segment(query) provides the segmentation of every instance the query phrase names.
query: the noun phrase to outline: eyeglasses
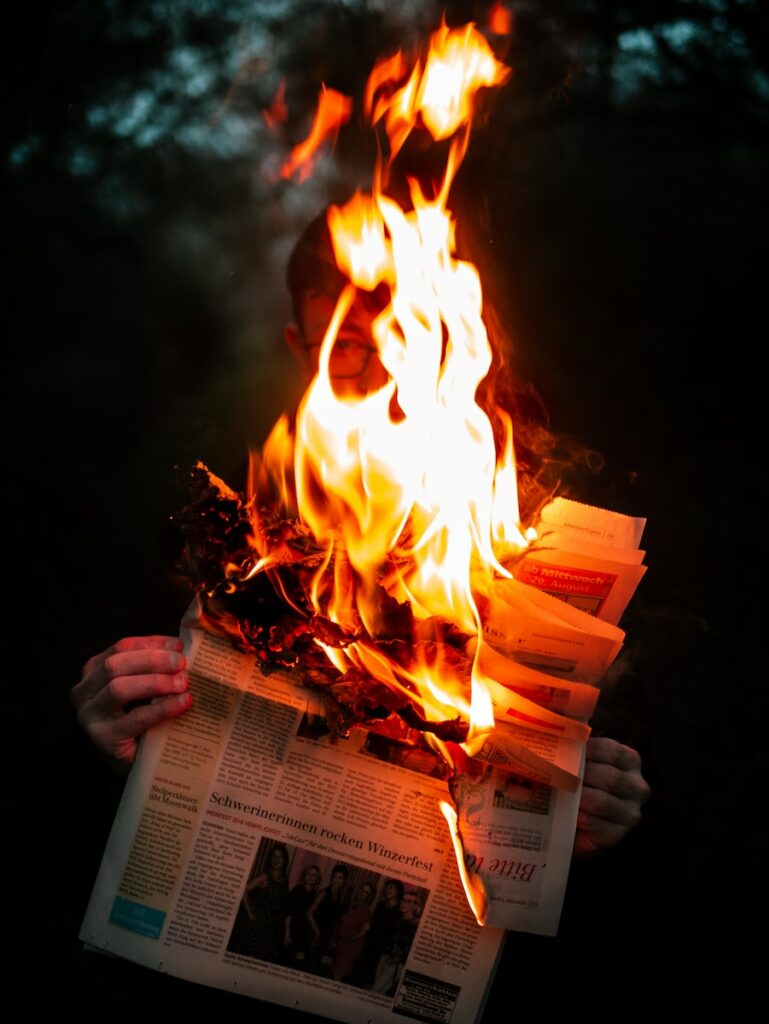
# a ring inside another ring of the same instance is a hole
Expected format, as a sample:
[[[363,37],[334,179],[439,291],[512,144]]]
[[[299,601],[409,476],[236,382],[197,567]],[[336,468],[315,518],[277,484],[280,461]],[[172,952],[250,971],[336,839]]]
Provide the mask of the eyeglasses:
[[[335,343],[331,353],[329,364],[329,374],[334,379],[354,379],[363,375],[367,369],[373,354],[377,352],[376,346],[350,339],[338,339]],[[320,349],[321,343],[304,344],[305,350]]]

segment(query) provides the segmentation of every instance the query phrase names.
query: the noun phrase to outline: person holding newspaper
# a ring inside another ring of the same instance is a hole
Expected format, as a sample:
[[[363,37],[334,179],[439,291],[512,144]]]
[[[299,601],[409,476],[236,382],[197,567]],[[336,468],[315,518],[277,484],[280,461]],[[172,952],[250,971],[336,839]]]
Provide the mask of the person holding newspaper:
[[[184,713],[191,705],[181,640],[172,636],[126,637],[85,662],[80,681],[72,688],[71,697],[80,726],[117,772],[125,773],[135,757],[139,740],[149,728]],[[606,737],[592,737],[587,741],[586,763],[573,856],[587,858],[616,845],[641,819],[641,808],[650,795],[637,750]],[[285,328],[285,339],[303,376],[309,380],[317,369],[321,344],[344,279],[336,266],[324,211],[310,223],[293,249],[287,269],[287,280],[295,319]],[[379,310],[377,295],[362,297],[360,292],[341,328],[329,363],[333,385],[340,395],[364,394],[380,386],[388,377],[377,355],[370,327]]]

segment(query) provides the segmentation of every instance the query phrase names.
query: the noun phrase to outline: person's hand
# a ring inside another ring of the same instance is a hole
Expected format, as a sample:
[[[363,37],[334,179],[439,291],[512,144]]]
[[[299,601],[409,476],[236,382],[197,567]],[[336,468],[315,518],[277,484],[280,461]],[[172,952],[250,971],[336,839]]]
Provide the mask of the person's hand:
[[[579,859],[586,859],[617,844],[640,820],[642,806],[652,793],[641,772],[641,758],[637,751],[608,738],[591,737],[587,742],[584,782],[579,808],[574,849],[574,856]]]
[[[71,698],[79,722],[97,748],[110,758],[127,767],[135,758],[139,737],[151,726],[181,714],[191,705],[181,640],[172,636],[126,637],[85,663],[81,679],[71,690]]]

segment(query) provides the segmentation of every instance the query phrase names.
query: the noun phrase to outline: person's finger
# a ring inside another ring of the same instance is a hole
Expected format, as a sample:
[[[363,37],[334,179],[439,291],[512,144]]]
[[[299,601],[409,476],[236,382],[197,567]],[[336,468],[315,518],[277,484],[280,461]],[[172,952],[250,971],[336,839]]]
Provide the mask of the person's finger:
[[[597,820],[618,825],[626,831],[638,824],[641,817],[640,803],[635,800],[621,799],[603,790],[585,786],[580,797],[578,820],[578,827],[587,827],[588,823]]]
[[[128,637],[121,639],[90,659],[86,664],[103,659],[113,654],[146,649],[156,649],[182,652],[183,644],[179,636],[155,635],[150,636]]]
[[[628,830],[623,826],[580,812],[577,825],[577,831],[575,837],[574,852],[576,857],[588,857],[614,846],[624,838]]]
[[[73,689],[73,699],[81,703],[92,698],[102,689],[121,677],[152,674],[175,674],[184,669],[186,663],[183,654],[177,651],[150,647],[107,653]]]
[[[81,679],[89,675],[110,655],[128,651],[153,648],[157,649],[181,652],[183,648],[183,643],[179,637],[160,635],[133,637],[123,638],[103,651],[98,653],[87,660],[83,668]]]
[[[118,715],[122,716],[127,706],[134,702],[151,700],[186,691],[189,685],[188,678],[182,671],[174,674],[162,673],[135,675],[125,675],[112,680],[90,699],[87,713],[93,717],[102,718]]]
[[[95,746],[103,753],[126,765],[130,765],[136,755],[138,739],[151,726],[173,718],[182,713],[190,707],[192,700],[188,692],[163,698],[150,704],[140,706],[120,717],[85,719],[82,724]]]
[[[591,736],[588,740],[586,746],[586,757],[588,762],[591,761],[611,765],[623,771],[641,770],[641,758],[636,750],[607,737],[595,737]]]
[[[622,799],[631,799],[642,803],[649,797],[649,788],[639,770],[622,770],[610,764],[588,760],[585,765],[584,784]]]
[[[178,716],[188,709],[192,703],[192,694],[185,692],[163,698],[135,708],[118,718],[114,719],[110,726],[110,733],[112,738],[118,740],[132,737],[136,738],[142,735],[150,728],[160,723]]]
[[[181,652],[183,647],[182,641],[178,636],[157,635],[133,637],[122,638],[104,653],[118,653],[146,649],[162,649],[172,651]]]

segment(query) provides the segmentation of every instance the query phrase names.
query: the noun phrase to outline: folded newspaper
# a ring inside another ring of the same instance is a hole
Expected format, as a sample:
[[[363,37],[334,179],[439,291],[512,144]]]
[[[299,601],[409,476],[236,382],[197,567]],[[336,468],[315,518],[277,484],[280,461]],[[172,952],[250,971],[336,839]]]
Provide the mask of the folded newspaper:
[[[479,752],[447,781],[444,762],[385,723],[352,729],[344,740],[330,727],[324,697],[287,670],[264,676],[256,659],[200,627],[194,605],[181,626],[194,704],[186,715],[152,729],[144,738],[115,820],[82,928],[83,942],[163,972],[341,1020],[383,1022],[403,1017],[468,1024],[479,1019],[506,928],[551,935],[557,931],[575,833],[585,746],[600,679],[622,645],[624,633],[615,625],[644,571],[639,543],[645,521],[557,498],[543,511],[538,540],[516,567],[515,580],[496,580],[486,595],[481,667],[491,680],[496,726]]]

